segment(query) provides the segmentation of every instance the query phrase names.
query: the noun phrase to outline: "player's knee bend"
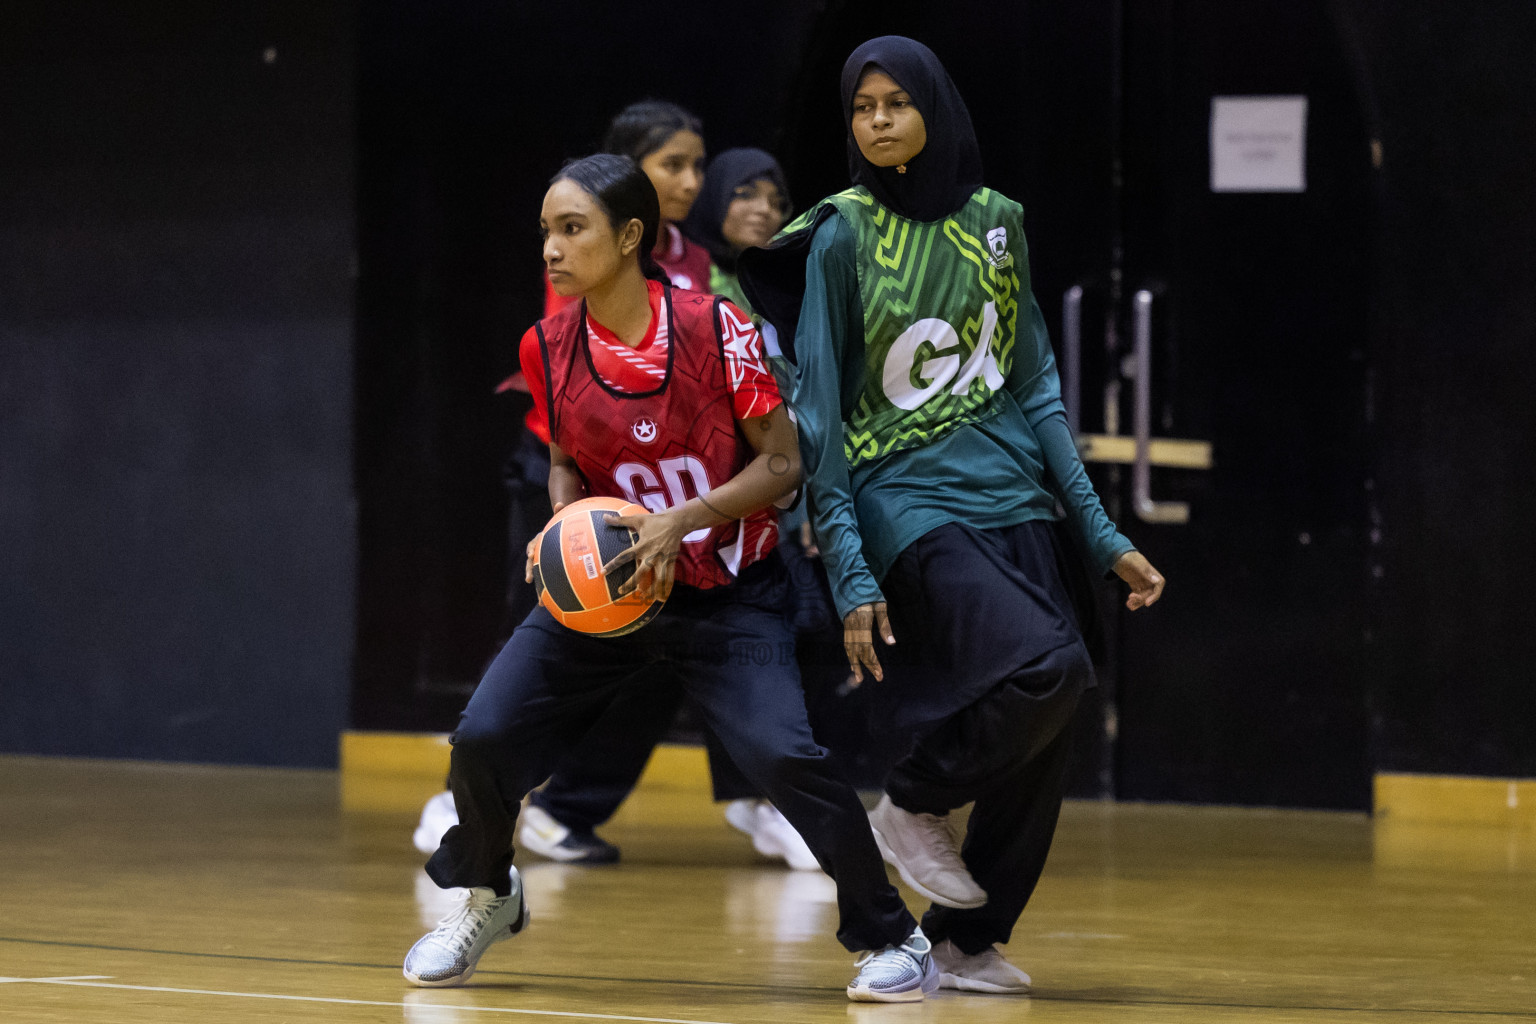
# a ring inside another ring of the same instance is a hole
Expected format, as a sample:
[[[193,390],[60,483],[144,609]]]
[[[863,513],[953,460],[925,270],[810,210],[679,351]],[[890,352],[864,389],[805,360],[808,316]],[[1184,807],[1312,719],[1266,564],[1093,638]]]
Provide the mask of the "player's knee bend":
[[[1092,682],[1093,668],[1090,656],[1082,642],[1075,642],[1049,651],[1023,666],[1005,681],[998,691],[1016,690],[1025,695],[1029,701],[1045,704],[1064,699],[1074,702],[1078,695]]]
[[[490,721],[467,715],[460,723],[452,738],[454,760],[483,761],[502,755],[516,742],[515,727],[509,723]]]
[[[454,772],[493,778],[503,793],[521,797],[546,780],[553,769],[552,760],[562,749],[547,736],[539,736],[528,724],[517,722],[482,721],[467,715],[453,736],[451,763]]]

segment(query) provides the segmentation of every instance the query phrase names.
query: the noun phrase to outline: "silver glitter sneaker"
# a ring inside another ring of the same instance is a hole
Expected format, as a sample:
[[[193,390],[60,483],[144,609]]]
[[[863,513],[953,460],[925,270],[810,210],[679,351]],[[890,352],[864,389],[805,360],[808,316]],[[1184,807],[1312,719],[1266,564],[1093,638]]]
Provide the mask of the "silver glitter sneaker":
[[[511,937],[525,928],[530,916],[523,894],[520,877],[514,867],[511,872],[512,892],[508,897],[496,897],[492,888],[480,887],[465,890],[460,905],[441,921],[436,929],[419,939],[406,956],[403,971],[405,978],[416,985],[426,987],[443,987],[460,985],[473,974],[480,958],[491,944]]]
[[[890,946],[869,953],[857,963],[859,972],[846,989],[850,1000],[862,1002],[908,1002],[919,1001],[939,988],[939,975],[931,954],[932,947],[920,928],[916,928],[903,944]]]

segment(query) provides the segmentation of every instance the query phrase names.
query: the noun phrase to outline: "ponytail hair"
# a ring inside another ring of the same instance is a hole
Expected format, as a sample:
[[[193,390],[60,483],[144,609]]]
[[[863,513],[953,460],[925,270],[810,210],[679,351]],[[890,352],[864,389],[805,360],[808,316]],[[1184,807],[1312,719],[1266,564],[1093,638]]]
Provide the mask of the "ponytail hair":
[[[569,180],[584,190],[604,212],[615,230],[637,218],[642,225],[639,255],[641,272],[648,278],[664,280],[664,274],[652,255],[657,242],[660,218],[659,199],[650,179],[630,157],[606,153],[600,153],[567,162],[550,181],[551,186],[562,180]]]

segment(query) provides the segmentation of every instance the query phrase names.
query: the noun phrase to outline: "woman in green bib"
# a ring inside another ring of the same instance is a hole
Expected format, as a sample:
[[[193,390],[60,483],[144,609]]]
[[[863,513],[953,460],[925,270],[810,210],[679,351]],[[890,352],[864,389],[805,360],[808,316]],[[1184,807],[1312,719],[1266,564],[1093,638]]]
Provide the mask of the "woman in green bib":
[[[1069,719],[1094,675],[1061,568],[1067,564],[1054,523],[1058,501],[1067,514],[1063,525],[1096,570],[1125,580],[1132,610],[1157,602],[1165,581],[1106,517],[1077,453],[1063,410],[1048,334],[1032,293],[1020,205],[982,185],[980,156],[967,109],[939,60],[920,42],[891,35],[862,44],[846,61],[841,82],[853,187],[819,202],[790,225],[771,248],[746,252],[740,271],[748,299],[774,326],[795,370],[794,396],[812,521],[830,575],[852,675],[872,687],[870,733],[884,743],[892,770],[871,821],[883,854],[909,885],[935,903],[922,920],[944,987],[991,992],[1027,992],[1030,979],[1000,953],[1043,870],[1065,787]],[[946,815],[967,804],[975,804],[958,852]]]

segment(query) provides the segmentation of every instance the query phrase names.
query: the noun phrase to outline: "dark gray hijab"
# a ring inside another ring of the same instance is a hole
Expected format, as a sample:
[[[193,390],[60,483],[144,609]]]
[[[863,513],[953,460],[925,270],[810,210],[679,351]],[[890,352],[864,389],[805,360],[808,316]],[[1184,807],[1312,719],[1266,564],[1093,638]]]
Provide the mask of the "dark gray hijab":
[[[735,272],[739,255],[723,235],[721,228],[736,188],[763,179],[771,180],[787,200],[788,191],[782,170],[776,159],[768,152],[755,148],[732,148],[724,151],[713,157],[706,169],[703,188],[697,197],[683,226],[685,233],[708,250],[715,264],[727,272]]]

